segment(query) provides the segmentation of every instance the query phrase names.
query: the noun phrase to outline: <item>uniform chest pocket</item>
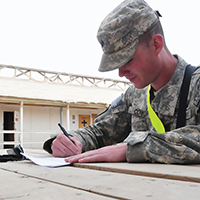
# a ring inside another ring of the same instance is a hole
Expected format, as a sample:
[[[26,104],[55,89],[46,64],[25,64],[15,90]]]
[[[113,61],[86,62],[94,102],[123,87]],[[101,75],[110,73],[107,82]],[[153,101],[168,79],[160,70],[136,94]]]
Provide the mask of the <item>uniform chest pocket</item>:
[[[130,107],[128,111],[129,114],[131,114],[132,131],[134,132],[135,131],[144,131],[148,130],[151,124],[150,125],[150,121],[149,121],[147,116],[148,114],[147,110],[142,110],[138,108],[136,108]]]
[[[131,107],[128,109],[128,113],[131,113],[129,114],[136,116],[134,117],[142,118],[146,118],[146,117],[148,114],[147,110],[142,110],[138,108],[135,108]]]

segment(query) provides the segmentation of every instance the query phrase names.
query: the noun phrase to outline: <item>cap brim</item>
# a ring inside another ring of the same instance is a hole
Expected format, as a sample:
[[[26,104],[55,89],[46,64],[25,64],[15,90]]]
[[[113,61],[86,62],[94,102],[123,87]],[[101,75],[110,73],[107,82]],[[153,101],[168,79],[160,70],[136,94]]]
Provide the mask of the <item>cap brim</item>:
[[[116,53],[108,54],[104,53],[102,57],[100,65],[98,70],[101,72],[110,71],[117,69],[121,67],[127,63],[132,57],[134,54],[139,42],[138,38],[137,40],[136,40],[132,43],[119,51],[115,52]]]

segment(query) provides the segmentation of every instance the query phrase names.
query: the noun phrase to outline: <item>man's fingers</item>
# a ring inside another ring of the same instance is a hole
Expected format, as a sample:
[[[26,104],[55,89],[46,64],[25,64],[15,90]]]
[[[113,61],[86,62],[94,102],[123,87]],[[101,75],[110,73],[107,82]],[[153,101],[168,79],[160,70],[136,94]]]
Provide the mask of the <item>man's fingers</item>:
[[[82,144],[78,138],[76,137],[70,137],[71,139],[74,143],[78,150],[77,152],[76,150],[76,154],[81,153],[82,153]]]
[[[90,162],[118,162],[125,161],[126,159],[126,149],[127,145],[125,143],[121,143],[123,144],[114,145],[101,148],[96,150],[92,150],[84,153],[66,158],[65,161],[68,162],[72,163],[79,162],[83,163]]]
[[[69,140],[65,135],[61,134],[62,135],[58,135],[57,138],[53,141],[52,146],[53,155],[57,157],[65,157],[73,155],[76,155],[81,153],[81,149],[82,145],[79,140],[79,139],[75,137],[71,137],[72,141]]]
[[[67,162],[73,163],[78,162],[79,159],[94,155],[95,155],[97,150],[92,150],[94,151],[90,151],[77,155],[71,156],[65,159],[66,163]]]
[[[87,157],[81,158],[77,161],[80,163],[84,163],[99,162],[105,162],[106,161],[105,158],[106,160],[106,155],[104,154],[100,154],[96,155],[92,155]]]

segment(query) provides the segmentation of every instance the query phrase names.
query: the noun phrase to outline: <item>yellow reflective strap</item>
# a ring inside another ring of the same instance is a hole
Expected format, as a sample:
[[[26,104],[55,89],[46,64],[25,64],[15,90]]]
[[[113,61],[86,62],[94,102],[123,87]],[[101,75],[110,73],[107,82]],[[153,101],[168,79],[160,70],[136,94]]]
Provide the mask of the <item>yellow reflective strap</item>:
[[[163,124],[156,114],[151,106],[150,99],[150,93],[151,85],[149,85],[147,95],[147,106],[149,115],[152,125],[156,130],[159,133],[164,133],[165,131],[164,125]]]

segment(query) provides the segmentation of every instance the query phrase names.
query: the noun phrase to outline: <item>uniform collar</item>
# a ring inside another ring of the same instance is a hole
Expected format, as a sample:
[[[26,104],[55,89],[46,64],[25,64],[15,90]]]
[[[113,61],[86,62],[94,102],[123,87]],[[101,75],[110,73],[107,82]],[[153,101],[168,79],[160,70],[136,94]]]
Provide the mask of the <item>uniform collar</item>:
[[[174,74],[170,81],[163,87],[158,91],[155,93],[155,97],[153,100],[151,105],[155,112],[159,113],[163,115],[170,116],[174,116],[177,103],[180,92],[181,87],[183,80],[184,75],[187,64],[188,65],[180,56],[176,55],[174,55],[177,59],[178,60],[176,69]]]

